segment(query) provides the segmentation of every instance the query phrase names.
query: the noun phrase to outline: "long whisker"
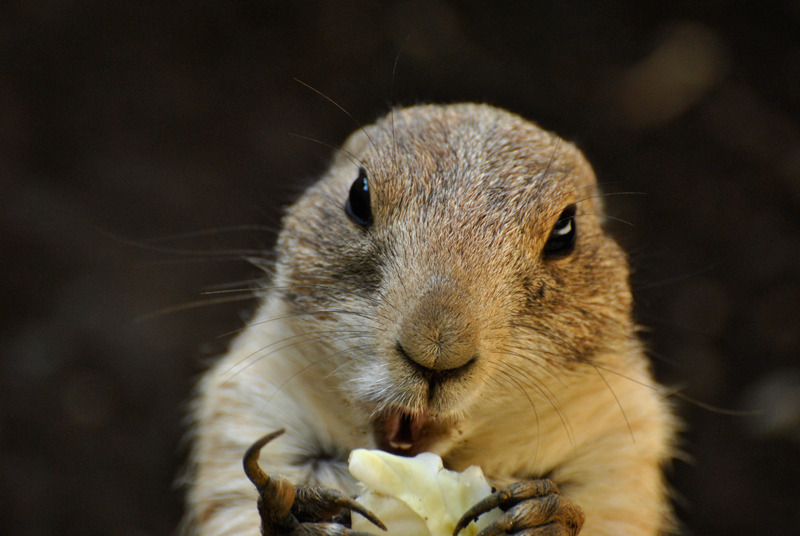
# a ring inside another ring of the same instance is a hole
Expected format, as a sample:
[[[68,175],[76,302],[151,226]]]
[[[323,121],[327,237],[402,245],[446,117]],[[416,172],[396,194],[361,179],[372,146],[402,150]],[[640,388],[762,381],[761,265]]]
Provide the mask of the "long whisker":
[[[282,391],[287,384],[313,367],[319,364],[351,351],[358,348],[356,347],[348,347],[333,353],[325,355],[307,364],[295,372],[278,385],[273,394],[267,402],[269,402],[272,398]],[[344,338],[335,339],[338,341],[345,340],[350,337],[342,337]],[[343,365],[341,365],[333,370],[337,370]]]
[[[398,53],[395,58],[392,70],[391,78],[389,112],[390,116],[392,136],[391,134],[392,146],[392,157],[391,159],[393,171],[396,173],[398,169],[398,162],[397,158],[398,152],[395,122],[395,105],[393,93],[394,92],[396,71],[399,61],[400,54]]]
[[[635,436],[626,412],[622,405],[620,400],[616,393],[610,384],[600,371],[600,370],[595,363],[593,367],[612,395],[616,402],[624,419],[629,432],[633,443],[637,443],[636,442]]]
[[[106,231],[100,231],[106,236],[114,241],[148,251],[173,255],[193,256],[195,257],[199,256],[211,258],[237,258],[240,260],[248,256],[263,256],[268,254],[264,249],[228,249],[222,250],[177,248],[173,247],[155,245],[154,242],[174,240],[177,240],[180,235],[174,235],[162,238],[153,238],[142,240],[134,240]],[[197,236],[207,233],[213,233],[213,230],[197,231]],[[191,235],[195,233],[187,233]]]
[[[244,232],[257,231],[275,234],[279,231],[274,227],[258,224],[244,224],[237,225],[198,230],[144,239],[139,242],[142,244],[149,244],[160,243],[179,240],[225,234],[236,232]]]
[[[377,146],[376,145],[363,126],[351,113],[338,103],[324,93],[305,82],[302,81],[295,77],[294,80],[317,94],[332,104],[341,111],[354,122],[357,127],[363,132],[370,142],[373,147],[377,150]]]
[[[533,458],[534,467],[537,464],[539,449],[541,445],[541,429],[539,413],[535,403],[531,398],[527,391],[518,381],[513,375],[501,369],[500,372],[507,378],[517,385],[519,389],[524,395],[533,411],[536,425],[536,445]],[[498,379],[497,382],[501,387],[505,387]]]
[[[625,196],[636,195],[644,196],[649,195],[647,192],[627,191],[623,191],[621,192],[600,192],[596,194],[577,200],[576,203],[579,203],[583,201],[587,201],[591,199],[603,198],[627,195]]]
[[[574,451],[577,453],[577,447],[574,436],[574,432],[562,410],[558,405],[552,393],[546,387],[532,380],[523,384],[519,381],[519,377],[524,375],[524,371],[511,367],[507,367],[508,370],[500,370],[502,375],[514,382],[527,399],[531,400],[529,395],[524,385],[537,392],[553,409],[558,417],[567,436],[570,444]],[[539,423],[539,414],[536,410],[537,428],[537,438],[540,438],[541,431]],[[537,439],[537,452],[539,446],[540,440]],[[503,364],[508,366],[508,363]]]
[[[229,296],[204,299],[167,307],[161,309],[154,312],[139,316],[133,321],[137,323],[142,323],[171,314],[209,306],[230,303],[243,302],[255,299],[256,295],[252,294],[246,295]]]
[[[549,159],[548,163],[545,169],[542,174],[542,180],[546,179],[550,171],[556,155],[560,146],[561,141],[561,137],[556,137],[554,147]]]
[[[290,133],[289,135],[297,138],[316,143],[343,154],[356,166],[364,166],[363,161],[351,152],[343,148],[311,136],[294,133]]]
[[[669,286],[685,281],[690,280],[714,271],[715,267],[714,265],[709,265],[707,266],[689,273],[678,276],[663,279],[643,285],[636,285],[635,290],[649,290],[665,286]]]
[[[320,335],[324,335],[334,333],[350,336],[363,333],[362,331],[323,330],[315,332],[309,332],[290,336],[266,345],[242,358],[228,368],[223,374],[231,374],[227,381],[231,379],[243,372],[256,363],[276,353],[296,346],[305,343],[315,342],[321,340]],[[303,338],[302,340],[295,340],[287,344],[285,342]],[[268,348],[274,348],[268,352],[264,353]],[[340,339],[328,339],[331,340],[342,340]],[[249,360],[249,363],[243,364]]]
[[[627,225],[635,228],[635,224],[626,220],[606,214],[598,213],[585,213],[574,216],[574,219],[578,219],[578,218],[591,216],[598,217],[602,219],[616,221]]]
[[[573,449],[577,449],[574,437],[574,432],[568,422],[563,412],[556,402],[555,394],[546,386],[532,380],[525,383],[538,392],[548,402],[557,414],[568,437],[571,445]],[[508,362],[502,364],[508,368],[517,375],[509,375],[517,378],[521,377],[525,377],[525,370],[515,366]]]
[[[244,331],[253,327],[266,325],[272,322],[290,318],[312,317],[317,315],[326,314],[333,314],[348,315],[362,318],[368,320],[373,320],[371,316],[367,314],[345,309],[321,309],[313,311],[301,311],[279,315],[255,322],[251,322],[240,328],[233,330],[222,335],[219,337],[226,337]],[[384,331],[377,327],[372,328],[378,331]]]

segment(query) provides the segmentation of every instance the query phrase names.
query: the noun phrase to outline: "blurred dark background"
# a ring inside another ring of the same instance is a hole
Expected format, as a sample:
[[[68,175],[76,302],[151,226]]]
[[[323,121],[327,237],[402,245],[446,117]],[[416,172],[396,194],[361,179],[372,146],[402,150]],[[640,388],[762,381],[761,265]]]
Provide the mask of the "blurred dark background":
[[[403,2],[153,1],[6,1],[0,15],[0,420],[0,533],[20,535],[73,534],[157,535],[173,532],[181,513],[181,492],[172,485],[181,465],[184,403],[205,361],[221,351],[254,304],[244,300],[170,312],[172,306],[228,296],[203,293],[259,276],[240,254],[270,246],[281,211],[326,165],[331,149],[297,135],[336,145],[360,123],[370,122],[394,104],[478,100],[509,108],[572,140],[585,150],[607,192],[638,192],[607,198],[615,232],[631,253],[638,310],[660,379],[696,402],[674,399],[689,426],[681,442],[688,459],[675,462],[669,473],[687,535],[800,534],[800,122],[800,1],[528,2],[512,9],[483,2],[407,1]],[[295,79],[315,87],[351,113],[354,120]]]

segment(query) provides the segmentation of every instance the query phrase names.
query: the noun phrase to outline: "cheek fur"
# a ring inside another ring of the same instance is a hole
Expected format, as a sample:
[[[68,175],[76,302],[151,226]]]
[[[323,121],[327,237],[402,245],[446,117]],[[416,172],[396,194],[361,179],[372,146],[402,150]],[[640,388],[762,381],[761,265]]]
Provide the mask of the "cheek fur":
[[[350,369],[350,374],[352,374],[352,378],[349,383],[351,387],[353,396],[357,399],[365,402],[374,403],[385,400],[391,396],[392,390],[394,383],[386,367],[375,359],[364,360],[362,365]]]

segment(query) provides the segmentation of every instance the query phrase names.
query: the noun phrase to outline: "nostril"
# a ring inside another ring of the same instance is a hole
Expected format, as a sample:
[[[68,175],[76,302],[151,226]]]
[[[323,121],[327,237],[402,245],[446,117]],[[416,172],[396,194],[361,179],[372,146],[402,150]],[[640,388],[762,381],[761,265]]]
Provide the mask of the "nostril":
[[[434,367],[430,367],[423,363],[414,359],[406,350],[399,340],[394,347],[400,357],[412,366],[415,371],[431,384],[439,383],[446,380],[458,378],[467,373],[478,359],[478,355],[474,355],[469,359],[457,366],[448,368]]]
[[[433,341],[429,338],[413,337],[401,337],[396,341],[395,348],[398,355],[406,361],[427,370],[442,371],[461,368],[470,364],[476,359],[478,353],[476,345],[472,340],[461,338],[450,338],[443,341]]]

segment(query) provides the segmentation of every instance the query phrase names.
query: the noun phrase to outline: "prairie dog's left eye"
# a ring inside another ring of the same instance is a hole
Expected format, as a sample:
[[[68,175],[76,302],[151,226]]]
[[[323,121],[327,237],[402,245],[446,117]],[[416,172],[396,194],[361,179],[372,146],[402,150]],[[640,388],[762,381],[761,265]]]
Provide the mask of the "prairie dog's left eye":
[[[370,227],[373,221],[369,185],[366,170],[360,167],[357,177],[350,187],[348,198],[345,207],[345,212],[353,222],[365,229]]]
[[[555,224],[545,245],[543,251],[544,258],[556,258],[568,255],[573,251],[576,238],[576,227],[575,218],[576,208],[573,203],[564,210]]]

